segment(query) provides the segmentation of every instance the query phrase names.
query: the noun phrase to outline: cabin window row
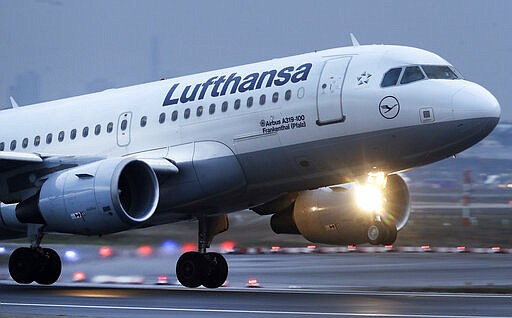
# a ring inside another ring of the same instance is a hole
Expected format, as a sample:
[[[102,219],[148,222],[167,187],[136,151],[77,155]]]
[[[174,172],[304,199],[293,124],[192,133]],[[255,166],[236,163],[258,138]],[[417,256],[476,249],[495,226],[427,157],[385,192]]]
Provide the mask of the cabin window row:
[[[44,139],[46,144],[51,144],[54,140],[54,133],[48,133]],[[42,143],[42,138],[39,134],[33,138],[33,146],[37,147]],[[69,134],[70,140],[75,140],[79,133],[76,129],[72,129]],[[16,150],[18,146],[17,140],[12,140],[9,145],[9,149],[12,151]],[[57,135],[56,139],[60,142],[63,142],[65,138],[65,131],[60,131]],[[26,149],[29,145],[30,141],[29,138],[24,138],[21,142],[21,148]],[[80,134],[84,138],[89,136],[89,127],[87,126],[81,130]],[[100,135],[102,128],[101,124],[97,124],[94,128],[94,135]],[[107,124],[106,131],[108,133],[112,133],[114,125],[112,121]],[[6,146],[4,142],[0,142],[0,151],[4,151]]]
[[[208,114],[213,115],[217,110],[217,104],[213,103],[207,108]],[[245,106],[250,109],[254,104],[254,97],[251,96],[246,99]],[[204,106],[198,106],[196,110],[196,116],[201,117],[206,110]],[[267,101],[267,97],[265,94],[261,94],[258,101],[259,105],[264,105]],[[186,108],[183,113],[184,120],[190,118],[192,112],[190,108]],[[229,107],[229,103],[225,100],[220,106],[221,112],[226,112]],[[238,110],[242,105],[241,99],[236,99],[233,104],[233,109]],[[162,112],[159,116],[158,122],[162,125],[166,120],[166,113]],[[272,103],[277,103],[279,100],[279,92],[274,92],[271,99]],[[292,96],[292,90],[287,90],[284,95],[284,100],[289,101]],[[143,116],[140,121],[140,127],[145,127],[147,124],[147,116]],[[176,121],[178,118],[178,111],[174,110],[171,114],[171,121]]]
[[[76,129],[72,129],[69,134],[69,140],[75,140],[80,133]],[[33,138],[33,146],[37,147],[41,144],[42,138],[38,135]],[[252,96],[247,98],[245,104],[247,108],[251,108],[254,104],[254,99]],[[81,130],[80,135],[84,138],[89,137],[89,127],[87,126]],[[54,140],[54,136],[52,133],[48,133],[45,138],[46,144],[51,144]],[[242,103],[241,99],[236,99],[233,104],[233,109],[237,110],[241,108]],[[17,140],[12,140],[9,145],[9,148],[12,152],[18,148]],[[101,124],[97,124],[94,128],[94,135],[101,135],[102,128]],[[213,115],[216,111],[216,104],[212,103],[208,108],[208,114]],[[57,135],[58,142],[63,142],[66,135],[64,131],[60,131]],[[30,143],[29,138],[24,138],[21,143],[21,148],[26,149]],[[199,106],[196,110],[196,116],[201,117],[205,111],[203,106]],[[146,127],[148,122],[147,116],[143,116],[140,121],[140,127]],[[106,133],[110,133],[113,131],[114,123],[109,121],[106,128]],[[220,108],[222,112],[226,112],[229,107],[228,101],[224,101]],[[279,92],[274,92],[272,96],[272,103],[277,103],[279,100]],[[291,98],[292,94],[291,90],[287,90],[284,95],[284,99],[288,102]],[[266,95],[262,94],[259,98],[259,105],[264,105],[267,99]],[[161,125],[166,121],[166,113],[161,113],[158,120]],[[190,118],[191,112],[191,108],[184,109],[184,118],[186,119]],[[178,111],[176,110],[171,113],[171,121],[176,121],[178,118]],[[121,122],[121,130],[123,131],[127,129],[128,123],[126,119]],[[4,151],[6,147],[5,142],[0,142],[0,151]]]

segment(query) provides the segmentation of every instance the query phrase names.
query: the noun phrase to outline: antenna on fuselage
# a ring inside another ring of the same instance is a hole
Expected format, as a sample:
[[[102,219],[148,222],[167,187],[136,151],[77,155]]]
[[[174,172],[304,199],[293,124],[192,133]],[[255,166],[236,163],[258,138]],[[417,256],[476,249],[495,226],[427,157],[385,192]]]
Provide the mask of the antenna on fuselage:
[[[12,96],[10,96],[10,100],[12,108],[18,108],[19,106]]]
[[[350,32],[350,36],[352,43],[352,45],[355,47],[360,46],[360,45],[358,41],[352,32],[351,34]]]

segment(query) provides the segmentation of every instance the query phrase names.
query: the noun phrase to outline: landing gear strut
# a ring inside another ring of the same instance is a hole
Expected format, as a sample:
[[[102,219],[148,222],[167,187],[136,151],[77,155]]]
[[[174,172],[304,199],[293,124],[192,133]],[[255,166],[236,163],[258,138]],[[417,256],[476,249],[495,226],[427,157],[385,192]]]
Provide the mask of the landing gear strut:
[[[60,276],[62,267],[60,256],[53,249],[45,248],[41,248],[40,244],[43,237],[43,227],[39,225],[29,225],[28,234],[31,239],[31,247],[22,247],[15,250],[11,255],[9,261],[9,272],[14,281],[21,284],[29,284],[35,281],[39,284],[48,285],[55,283]]]
[[[210,247],[211,242],[214,236],[227,230],[229,226],[227,216],[223,215],[211,217],[199,217],[198,244],[198,251],[184,253],[179,259],[176,266],[176,274],[179,281],[182,285],[191,288],[195,288],[202,285],[208,288],[218,288],[225,282],[228,274],[228,266],[226,260],[221,254],[211,252],[207,253],[206,249]]]

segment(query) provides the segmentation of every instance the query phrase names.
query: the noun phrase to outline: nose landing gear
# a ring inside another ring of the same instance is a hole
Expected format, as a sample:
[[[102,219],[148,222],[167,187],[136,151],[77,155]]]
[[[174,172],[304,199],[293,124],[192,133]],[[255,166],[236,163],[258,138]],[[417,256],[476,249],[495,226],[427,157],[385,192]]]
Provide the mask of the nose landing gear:
[[[184,253],[179,259],[176,266],[176,274],[179,281],[182,285],[191,288],[195,288],[202,285],[208,288],[218,288],[225,282],[228,274],[228,265],[225,259],[221,254],[212,252],[206,253],[206,249],[209,247],[214,236],[227,230],[229,226],[227,216],[221,215],[222,216],[204,217],[199,218],[198,245],[198,251]]]
[[[387,224],[381,221],[374,221],[368,228],[367,235],[369,243],[373,245],[378,245],[380,244],[385,245],[389,245],[393,244],[396,240],[397,236],[397,230],[395,224]]]

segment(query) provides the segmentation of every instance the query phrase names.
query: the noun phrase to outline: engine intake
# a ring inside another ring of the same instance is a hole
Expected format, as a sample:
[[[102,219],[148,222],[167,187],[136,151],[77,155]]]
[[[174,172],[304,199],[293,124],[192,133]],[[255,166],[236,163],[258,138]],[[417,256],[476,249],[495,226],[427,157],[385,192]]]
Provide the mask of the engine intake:
[[[355,184],[346,184],[341,187],[323,188],[301,192],[292,206],[272,216],[271,225],[273,231],[279,234],[300,234],[312,242],[338,245],[343,244],[359,244],[368,242],[368,229],[375,221],[375,216],[362,209],[356,201]],[[398,231],[405,226],[409,217],[410,210],[409,199],[409,192],[407,186],[401,177],[397,175],[389,175],[384,193],[385,203],[381,217],[382,221],[389,226],[394,226]]]
[[[111,158],[54,173],[45,181],[36,199],[30,199],[19,204],[16,210],[17,217],[20,222],[35,221],[39,219],[47,226],[46,230],[67,233],[91,235],[113,233],[135,227],[139,225],[150,218],[156,210],[159,198],[159,189],[157,177],[151,167],[142,161],[131,158]]]

